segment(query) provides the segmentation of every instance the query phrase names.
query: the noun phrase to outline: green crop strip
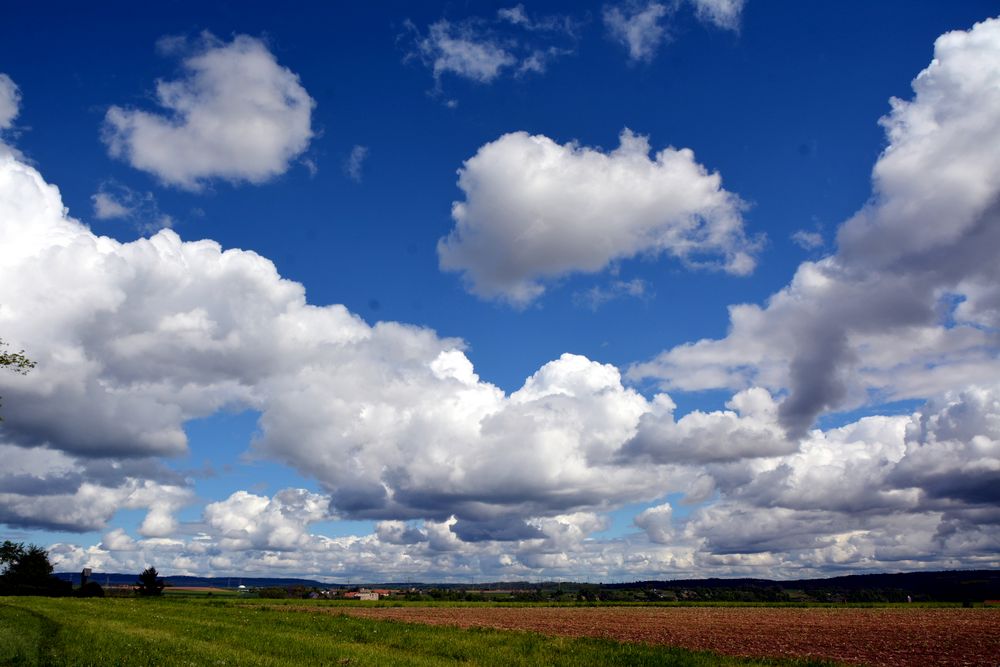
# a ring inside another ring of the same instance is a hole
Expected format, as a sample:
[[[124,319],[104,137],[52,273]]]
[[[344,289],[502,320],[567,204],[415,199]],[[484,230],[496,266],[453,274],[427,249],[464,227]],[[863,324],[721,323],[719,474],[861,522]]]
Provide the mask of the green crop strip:
[[[406,665],[422,666],[441,665],[671,665],[689,667],[771,665],[821,665],[817,662],[748,660],[662,647],[599,640],[550,637],[527,632],[448,628],[356,618],[333,613],[318,614],[286,609],[279,605],[255,605],[193,599],[187,600],[0,598],[0,664],[77,666],[90,665]]]

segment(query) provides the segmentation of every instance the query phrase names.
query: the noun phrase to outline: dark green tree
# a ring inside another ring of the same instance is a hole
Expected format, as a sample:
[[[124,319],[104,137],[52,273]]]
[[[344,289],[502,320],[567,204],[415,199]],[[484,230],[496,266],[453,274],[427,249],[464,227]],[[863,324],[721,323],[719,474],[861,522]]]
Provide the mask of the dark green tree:
[[[5,369],[18,374],[25,375],[37,364],[24,354],[23,350],[15,353],[2,351],[8,345],[0,338],[0,369]],[[2,421],[2,416],[0,416],[0,421]]]
[[[135,589],[138,594],[142,596],[157,596],[162,595],[162,591],[165,585],[162,579],[160,579],[157,570],[152,566],[145,569],[140,575]]]
[[[71,585],[52,575],[53,567],[45,550],[37,545],[17,543],[6,540],[0,547],[0,564],[3,568],[0,578],[0,595],[63,595],[71,590]]]

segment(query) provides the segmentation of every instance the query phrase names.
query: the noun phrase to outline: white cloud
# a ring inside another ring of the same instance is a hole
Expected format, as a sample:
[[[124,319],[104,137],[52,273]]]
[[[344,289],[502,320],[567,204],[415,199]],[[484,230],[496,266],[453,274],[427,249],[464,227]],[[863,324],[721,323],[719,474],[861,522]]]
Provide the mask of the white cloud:
[[[128,217],[132,213],[132,209],[128,207],[109,193],[100,191],[91,196],[94,207],[94,214],[97,219],[104,220]]]
[[[801,266],[792,284],[763,307],[734,307],[731,337],[689,345],[659,362],[681,369],[664,384],[743,387],[723,410],[675,415],[674,403],[663,393],[648,399],[623,384],[618,369],[568,353],[544,365],[510,395],[479,378],[460,341],[396,322],[369,325],[340,306],[311,307],[300,284],[281,279],[271,262],[251,252],[221,249],[214,241],[184,242],[170,229],[128,244],[98,236],[67,215],[58,190],[12,153],[0,156],[0,332],[40,362],[29,376],[0,376],[6,411],[0,454],[0,521],[8,525],[87,530],[104,528],[120,508],[148,510],[137,537],[114,529],[97,546],[52,545],[58,567],[137,571],[151,563],[169,572],[261,572],[378,579],[430,579],[586,577],[604,580],[690,574],[796,576],[854,570],[999,567],[1000,398],[995,361],[996,212],[992,153],[982,147],[994,135],[996,115],[964,110],[995,102],[989,83],[1000,20],[939,40],[936,63],[921,77],[915,102],[898,105],[886,125],[899,130],[876,170],[876,198],[842,230],[839,255]],[[227,406],[252,408],[262,413],[256,454],[291,465],[320,484],[322,493],[290,488],[269,498],[243,491],[205,507],[199,535],[185,537],[175,512],[194,498],[187,482],[159,465],[156,458],[186,451],[183,423]],[[822,371],[841,384],[846,400],[866,400],[871,387],[890,395],[936,395],[911,415],[867,417],[838,428],[794,433],[775,398],[812,388],[798,383]],[[637,533],[609,539],[597,534],[611,525],[605,513],[628,503],[653,501],[675,491],[694,506],[687,517],[664,503],[636,513]],[[380,520],[372,535],[331,538],[310,532],[312,525],[336,516]],[[930,172],[912,211],[903,195],[914,160]],[[951,182],[965,151],[974,170],[969,178]],[[920,213],[953,211],[936,229]],[[943,302],[956,324],[941,326]],[[635,160],[657,168],[645,151]],[[911,229],[896,222],[910,214]]]
[[[673,517],[673,510],[669,502],[645,509],[634,518],[635,525],[645,531],[650,541],[655,543],[668,544],[674,540]]]
[[[720,28],[732,30],[738,30],[745,0],[691,0],[699,19],[711,23]]]
[[[153,192],[143,192],[134,190],[115,181],[111,180],[102,183],[98,191],[91,197],[95,218],[99,220],[123,219],[132,222],[140,231],[148,233],[173,226],[175,220],[169,215],[162,213]]]
[[[604,23],[611,37],[627,48],[631,60],[648,62],[652,60],[667,33],[660,21],[670,13],[664,4],[657,2],[649,2],[644,5],[635,4],[605,7],[603,14]]]
[[[610,37],[627,49],[630,61],[648,63],[654,59],[659,49],[670,37],[665,21],[673,16],[681,2],[666,3],[647,0],[630,0],[616,4],[605,5],[602,15],[605,27]],[[722,29],[739,31],[744,0],[689,0],[698,20]]]
[[[18,87],[8,75],[0,72],[0,131],[8,129],[13,126],[13,121],[19,115],[21,95]]]
[[[407,27],[414,40],[413,50],[407,58],[417,58],[432,70],[437,89],[440,90],[444,75],[460,77],[483,84],[491,83],[503,75],[519,76],[528,73],[544,73],[550,60],[574,52],[577,28],[573,20],[564,16],[529,17],[522,4],[514,7],[499,9],[495,18],[488,19],[473,17],[458,21],[441,19],[429,25],[425,36],[412,22],[407,22]]]
[[[761,385],[775,392],[790,391],[781,408],[782,421],[793,434],[803,434],[817,414],[880,400],[928,397],[963,383],[987,382],[999,372],[993,328],[1000,322],[1000,265],[995,261],[1000,247],[1000,154],[993,148],[1000,131],[1000,20],[990,19],[967,31],[950,32],[936,40],[934,62],[915,79],[913,101],[892,100],[892,112],[882,120],[890,143],[874,167],[872,200],[838,230],[838,252],[820,261],[802,263],[790,285],[773,295],[764,307],[745,304],[731,307],[728,337],[678,346],[631,370],[632,377],[656,377],[664,388],[699,389]]]
[[[417,43],[421,57],[431,66],[435,79],[439,81],[443,74],[449,73],[483,83],[489,83],[499,75],[503,69],[511,67],[517,63],[517,58],[500,43],[477,33],[469,24],[455,24],[443,19],[430,25],[427,36],[420,39]]]
[[[589,308],[594,311],[610,301],[621,298],[628,297],[643,299],[647,299],[653,296],[647,282],[642,279],[637,278],[628,281],[620,280],[615,280],[604,286],[597,285],[586,290],[574,293],[573,298],[575,304]]]
[[[812,232],[805,230],[798,230],[791,235],[791,240],[805,250],[811,250],[822,247],[824,243],[823,235],[818,232]]]
[[[596,273],[615,261],[641,255],[669,254],[692,266],[713,266],[741,276],[753,270],[758,243],[745,235],[741,213],[743,205],[739,198],[721,187],[721,177],[696,162],[692,150],[665,148],[650,158],[648,138],[623,130],[618,148],[609,152],[572,143],[558,144],[547,137],[520,132],[507,134],[481,147],[459,170],[459,183],[466,200],[453,203],[452,216],[456,224],[450,235],[438,242],[441,269],[463,272],[470,290],[481,297],[503,299],[524,306],[545,292],[544,281],[573,273]]]
[[[658,493],[659,471],[631,469],[614,461],[615,450],[633,434],[648,401],[623,385],[617,369],[571,354],[546,364],[510,396],[477,376],[458,339],[439,338],[433,331],[391,322],[370,326],[340,306],[316,307],[306,304],[303,286],[280,278],[271,262],[249,251],[223,250],[212,241],[184,242],[171,229],[127,244],[97,235],[66,215],[58,192],[32,168],[7,155],[0,162],[0,329],[13,345],[28,348],[39,366],[30,375],[0,378],[6,408],[5,437],[22,448],[46,446],[75,456],[136,459],[185,453],[184,422],[230,406],[261,411],[257,453],[286,462],[321,482],[342,515],[390,520],[424,518],[442,521],[455,514],[457,532],[475,539],[532,533],[524,519],[642,499]],[[164,516],[153,515],[143,530],[160,535],[171,525]]]
[[[99,547],[83,548],[59,545],[53,551],[66,563],[135,563],[137,558],[158,563],[184,563],[184,568],[202,573],[261,572],[372,580],[423,578],[455,581],[484,576],[499,579],[587,578],[592,580],[689,576],[692,571],[718,576],[798,577],[832,574],[849,567],[853,572],[998,566],[1000,512],[995,511],[1000,480],[1000,385],[942,395],[911,415],[867,417],[838,428],[811,432],[798,451],[750,460],[678,467],[678,476],[708,475],[715,500],[699,505],[688,517],[678,517],[669,502],[651,506],[633,517],[639,532],[612,539],[596,535],[611,525],[607,517],[587,510],[525,519],[517,536],[471,538],[454,516],[438,521],[382,521],[371,535],[331,538],[309,532],[310,524],[328,519],[328,496],[289,488],[270,498],[241,492],[205,508],[205,532],[186,542],[161,538],[136,540],[118,530],[108,533]]]
[[[261,549],[290,550],[305,546],[310,537],[306,530],[309,524],[330,518],[328,497],[301,489],[284,489],[271,498],[254,495],[243,491],[238,491],[225,500],[208,504],[204,510],[205,523],[220,536],[227,550]]]
[[[361,182],[363,173],[363,166],[365,161],[368,156],[369,150],[367,147],[360,145],[355,145],[352,149],[344,165],[345,171],[352,180],[356,182]]]
[[[0,453],[4,461],[4,472],[0,474],[0,522],[10,525],[69,531],[86,531],[104,528],[119,509],[148,509],[147,514],[140,528],[142,534],[148,536],[164,536],[176,530],[177,526],[173,513],[193,500],[193,494],[180,479],[163,482],[142,478],[162,472],[152,465],[122,465],[109,461],[80,459],[50,448],[23,448],[0,442]]]
[[[760,388],[752,388],[739,393],[726,404],[729,410],[712,412],[692,411],[676,421],[674,417],[675,403],[665,395],[658,396],[649,412],[642,416],[636,436],[622,447],[622,456],[664,463],[702,463],[730,461],[787,454],[797,450],[798,442],[785,438],[777,419],[777,406],[768,392]]]
[[[174,572],[217,574],[265,572],[330,577],[343,581],[430,578],[435,580],[572,578],[596,580],[689,576],[692,571],[718,576],[798,577],[842,572],[998,566],[1000,512],[996,511],[1000,474],[1000,385],[942,395],[911,415],[867,417],[841,427],[810,433],[797,451],[750,460],[679,466],[677,477],[709,476],[714,500],[679,518],[669,502],[651,506],[633,517],[639,532],[611,539],[596,534],[611,526],[606,515],[585,511],[526,518],[519,526],[494,522],[489,527],[496,533],[507,530],[502,539],[491,539],[452,516],[440,521],[381,521],[371,535],[330,538],[309,531],[312,524],[329,519],[330,496],[288,488],[269,498],[241,491],[204,509],[204,532],[191,539],[134,539],[119,529],[107,533],[98,547],[54,546],[53,553],[64,569],[98,565],[110,570],[137,570],[143,560]],[[744,410],[765,409],[763,395],[736,398]]]
[[[112,106],[105,117],[103,137],[111,155],[126,161],[133,167],[152,174],[165,183],[195,190],[216,177],[232,182],[262,183],[287,171],[290,161],[305,151],[313,135],[310,117],[314,103],[293,72],[279,64],[261,40],[240,34],[227,44],[206,33],[183,61],[185,78],[157,82],[156,97],[163,114]]]

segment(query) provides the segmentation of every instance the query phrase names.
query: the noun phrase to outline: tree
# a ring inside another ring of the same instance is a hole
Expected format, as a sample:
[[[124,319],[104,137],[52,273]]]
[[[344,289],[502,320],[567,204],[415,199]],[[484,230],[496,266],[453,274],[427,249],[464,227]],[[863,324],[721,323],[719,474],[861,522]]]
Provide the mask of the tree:
[[[21,375],[25,375],[36,366],[36,363],[30,359],[24,354],[23,350],[17,353],[5,352],[1,349],[8,346],[1,338],[0,340],[0,369],[5,369]],[[2,416],[0,416],[0,421],[2,421]]]
[[[0,575],[0,594],[27,595],[64,595],[71,589],[71,585],[52,575],[53,567],[45,550],[34,544],[26,545],[5,540],[0,547],[0,562],[3,566],[3,571]]]
[[[159,577],[157,570],[152,566],[147,568],[140,574],[135,590],[142,596],[157,596],[161,595],[165,584]]]

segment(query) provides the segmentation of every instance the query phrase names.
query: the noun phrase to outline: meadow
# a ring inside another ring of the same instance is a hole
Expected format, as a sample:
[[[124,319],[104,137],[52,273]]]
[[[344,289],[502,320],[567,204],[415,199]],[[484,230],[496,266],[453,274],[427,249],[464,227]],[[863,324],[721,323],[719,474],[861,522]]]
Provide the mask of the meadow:
[[[342,665],[631,665],[673,665],[687,667],[747,667],[753,665],[824,665],[829,663],[810,661],[748,660],[667,647],[589,638],[554,637],[532,632],[488,629],[464,629],[344,616],[334,605],[292,606],[206,598],[116,599],[23,598],[0,598],[0,664],[7,665]]]

